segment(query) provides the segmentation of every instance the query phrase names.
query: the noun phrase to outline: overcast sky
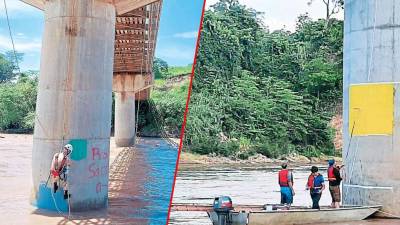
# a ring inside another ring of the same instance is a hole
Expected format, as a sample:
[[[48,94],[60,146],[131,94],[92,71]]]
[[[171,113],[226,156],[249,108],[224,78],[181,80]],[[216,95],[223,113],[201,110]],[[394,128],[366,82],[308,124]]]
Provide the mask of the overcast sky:
[[[243,4],[260,12],[265,12],[264,19],[265,25],[267,25],[270,30],[274,30],[281,29],[285,27],[287,30],[294,31],[297,17],[301,14],[308,12],[310,17],[314,19],[321,18],[325,18],[325,7],[322,0],[315,0],[311,6],[308,5],[309,0],[239,0],[240,3]],[[206,0],[207,7],[216,3],[219,0]],[[339,18],[343,18],[343,11],[338,16]]]

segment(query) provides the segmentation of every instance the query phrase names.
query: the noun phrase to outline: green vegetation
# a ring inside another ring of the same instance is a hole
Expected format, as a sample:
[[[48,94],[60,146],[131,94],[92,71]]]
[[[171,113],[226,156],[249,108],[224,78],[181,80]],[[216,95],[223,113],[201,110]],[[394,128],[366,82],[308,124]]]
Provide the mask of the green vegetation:
[[[192,64],[190,64],[186,66],[171,66],[168,71],[169,71],[170,76],[172,77],[186,74],[190,74],[192,71]]]
[[[238,158],[246,158],[251,155],[258,153],[274,158],[294,152],[309,156],[316,156],[322,153],[331,155],[334,151],[333,140],[333,131],[328,124],[342,98],[342,44],[343,22],[335,19],[313,21],[305,14],[298,18],[296,32],[281,30],[271,32],[261,22],[262,14],[239,4],[237,0],[222,0],[205,13],[204,22],[194,79],[190,110],[185,138],[186,150],[202,154],[210,153]]]
[[[151,99],[144,101],[140,101],[139,120],[138,128],[140,135],[147,136],[179,137],[186,103],[188,88],[188,82],[187,75],[192,71],[192,65],[183,66],[181,67],[177,66],[169,67],[167,63],[160,59],[156,58],[153,69],[153,71],[160,71],[160,73],[156,79],[154,88],[151,93]]]
[[[140,102],[139,119],[139,133],[143,136],[151,136],[174,137],[179,137],[186,102],[188,87],[188,81],[183,82],[183,83],[169,87],[163,86],[158,86],[152,91],[151,98],[148,100]]]
[[[161,69],[159,64],[155,63],[154,71],[161,71],[160,78],[155,80],[155,89],[153,90],[151,99],[143,101],[139,101],[139,118],[138,122],[139,134],[153,136],[162,136],[175,137],[179,136],[181,124],[187,96],[187,91],[188,83],[186,78],[178,82],[170,81],[172,79],[176,79],[180,77],[180,73],[185,74],[190,73],[192,67],[191,65],[180,67],[169,67],[165,61]],[[19,75],[17,72],[18,68],[14,64],[13,56],[10,52],[3,55],[0,53],[0,131],[29,133],[33,131],[35,116],[35,110],[37,93],[38,77],[38,72],[29,71]],[[22,60],[22,55],[18,54],[19,60]],[[164,62],[160,58],[158,61]]]
[[[16,56],[18,61],[21,61],[22,57],[22,54],[18,53],[15,56],[14,53],[10,51],[9,51],[4,54],[0,53],[0,84],[3,83],[12,81],[18,75],[14,72],[19,69],[18,68],[15,62],[15,58]]]
[[[19,76],[16,82],[5,82],[0,84],[0,130],[9,130],[15,132],[28,132],[33,130],[35,116],[35,110],[37,90],[38,78],[36,73],[26,73]]]
[[[168,66],[167,62],[159,58],[155,58],[153,65],[153,70],[155,77],[156,80],[162,80],[186,74],[190,74],[192,70],[192,64],[190,64],[186,66]]]

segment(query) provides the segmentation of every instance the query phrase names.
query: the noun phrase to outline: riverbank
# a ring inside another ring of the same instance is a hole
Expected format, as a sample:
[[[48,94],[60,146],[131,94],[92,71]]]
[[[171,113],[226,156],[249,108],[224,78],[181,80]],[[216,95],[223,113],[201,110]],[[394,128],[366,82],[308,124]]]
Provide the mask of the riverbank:
[[[269,158],[260,154],[252,156],[245,160],[235,159],[213,155],[203,155],[195,154],[187,152],[182,152],[180,157],[179,168],[184,170],[197,168],[218,167],[255,167],[253,168],[262,167],[273,168],[278,167],[284,162],[288,163],[290,167],[295,167],[311,165],[326,165],[329,159],[334,158],[337,163],[340,164],[342,163],[342,158],[338,157],[334,157],[323,155],[319,157],[313,157],[309,158],[301,155],[296,154],[292,154],[284,157],[280,159],[275,159]]]

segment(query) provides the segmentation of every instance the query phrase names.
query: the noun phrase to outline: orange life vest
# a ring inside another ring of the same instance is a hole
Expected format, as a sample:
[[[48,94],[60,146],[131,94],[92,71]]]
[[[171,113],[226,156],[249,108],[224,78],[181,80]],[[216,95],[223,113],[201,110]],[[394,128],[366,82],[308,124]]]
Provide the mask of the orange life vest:
[[[314,176],[311,174],[308,178],[308,180],[307,185],[309,189],[315,188],[314,187]]]
[[[288,187],[289,185],[288,175],[289,171],[286,169],[282,169],[284,170],[279,171],[279,185],[282,187]]]
[[[54,167],[52,171],[51,172],[54,177],[60,176],[60,175],[62,172],[66,162],[67,159],[68,158],[64,156],[60,164],[58,162],[59,153],[57,153],[54,158]]]
[[[329,181],[333,181],[337,179],[336,178],[334,174],[334,167],[332,166],[331,165],[328,169],[327,174],[328,172],[328,179]]]

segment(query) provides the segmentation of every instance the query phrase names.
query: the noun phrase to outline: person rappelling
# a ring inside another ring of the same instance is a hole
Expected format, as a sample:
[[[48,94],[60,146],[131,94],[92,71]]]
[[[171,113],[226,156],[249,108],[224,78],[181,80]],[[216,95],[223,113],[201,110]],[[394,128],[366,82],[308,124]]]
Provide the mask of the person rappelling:
[[[71,163],[69,157],[73,150],[73,146],[70,144],[66,144],[68,145],[65,145],[62,151],[58,153],[54,154],[51,165],[50,172],[52,177],[53,183],[53,189],[54,193],[56,193],[60,184],[64,191],[64,199],[68,199],[70,196],[68,193],[68,187],[67,178],[69,167]]]

